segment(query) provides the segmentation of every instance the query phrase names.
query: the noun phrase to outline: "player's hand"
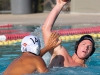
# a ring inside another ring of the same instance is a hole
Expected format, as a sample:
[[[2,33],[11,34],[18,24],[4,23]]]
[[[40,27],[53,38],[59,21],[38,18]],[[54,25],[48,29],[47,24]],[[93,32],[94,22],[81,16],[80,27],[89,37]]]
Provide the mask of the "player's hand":
[[[56,0],[57,5],[62,6],[63,6],[67,3],[71,1],[72,0]]]
[[[59,40],[60,35],[58,33],[54,32],[52,32],[51,36],[50,36],[47,44],[47,48],[52,49],[58,46],[61,42],[61,40]]]

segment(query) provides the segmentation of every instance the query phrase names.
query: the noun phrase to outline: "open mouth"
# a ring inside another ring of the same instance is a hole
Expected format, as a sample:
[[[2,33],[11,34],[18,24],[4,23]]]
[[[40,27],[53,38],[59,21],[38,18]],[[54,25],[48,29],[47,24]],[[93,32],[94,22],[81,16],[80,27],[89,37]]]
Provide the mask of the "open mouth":
[[[85,51],[81,51],[85,53],[87,52]]]

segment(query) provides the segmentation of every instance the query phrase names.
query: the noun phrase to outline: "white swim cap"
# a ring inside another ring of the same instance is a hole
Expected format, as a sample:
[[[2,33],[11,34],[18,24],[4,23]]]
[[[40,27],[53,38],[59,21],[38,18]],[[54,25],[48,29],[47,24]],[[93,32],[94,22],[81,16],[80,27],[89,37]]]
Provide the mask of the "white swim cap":
[[[31,52],[37,55],[41,54],[40,53],[40,49],[41,47],[39,38],[35,36],[31,35],[30,35],[28,36],[27,36],[22,39],[21,46],[21,51],[24,52]]]

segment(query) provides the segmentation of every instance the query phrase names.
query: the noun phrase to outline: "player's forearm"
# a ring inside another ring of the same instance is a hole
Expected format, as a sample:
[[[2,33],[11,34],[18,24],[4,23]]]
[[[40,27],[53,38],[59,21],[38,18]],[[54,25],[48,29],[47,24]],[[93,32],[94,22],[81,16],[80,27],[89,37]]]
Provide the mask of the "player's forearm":
[[[63,6],[56,5],[52,10],[48,16],[45,22],[44,23],[43,27],[42,25],[42,30],[44,41],[45,44],[47,44],[47,41],[50,35],[51,35],[51,31],[53,26],[53,24],[55,21],[61,10]]]
[[[45,47],[41,49],[40,55],[41,57],[47,52]]]
[[[42,26],[43,30],[47,30],[51,31],[53,25],[55,21],[61,10],[63,6],[58,5],[56,4],[55,6],[49,14],[47,18],[44,23],[43,28]]]

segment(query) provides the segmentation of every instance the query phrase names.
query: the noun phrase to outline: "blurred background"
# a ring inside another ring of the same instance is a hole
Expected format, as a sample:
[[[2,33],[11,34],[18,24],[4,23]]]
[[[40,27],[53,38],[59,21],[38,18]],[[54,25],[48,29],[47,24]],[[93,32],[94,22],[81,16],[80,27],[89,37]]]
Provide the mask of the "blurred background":
[[[25,14],[38,13],[47,12],[51,10],[55,5],[56,1],[55,3],[55,0],[0,0],[0,12],[1,14],[5,13],[18,14]],[[70,11],[70,4],[67,4],[63,9],[63,11]]]
[[[47,12],[51,10],[55,5],[56,1],[55,3],[56,0],[0,0],[0,12],[1,14],[5,13],[18,14],[25,14],[38,13]],[[100,0],[94,0],[96,1],[92,0],[71,0],[71,2],[66,4],[63,8],[62,11],[66,12],[75,13],[100,13],[100,8],[99,10],[100,6]]]

